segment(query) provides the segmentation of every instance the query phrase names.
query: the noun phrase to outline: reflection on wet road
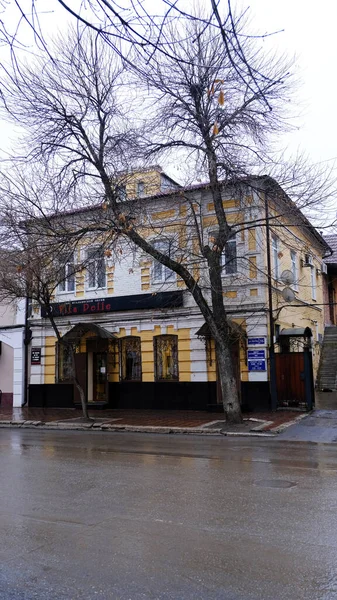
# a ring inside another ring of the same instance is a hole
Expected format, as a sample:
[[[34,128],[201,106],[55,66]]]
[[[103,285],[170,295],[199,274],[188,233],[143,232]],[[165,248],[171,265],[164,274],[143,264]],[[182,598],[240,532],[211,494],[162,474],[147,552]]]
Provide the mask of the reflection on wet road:
[[[0,600],[30,600],[34,598],[47,600],[94,599],[115,600],[161,599],[292,600],[296,599],[331,600],[337,598],[337,544],[336,540],[337,512],[337,453],[334,445],[304,444],[252,438],[204,438],[200,437],[88,432],[58,432],[2,429],[0,433],[0,540]]]

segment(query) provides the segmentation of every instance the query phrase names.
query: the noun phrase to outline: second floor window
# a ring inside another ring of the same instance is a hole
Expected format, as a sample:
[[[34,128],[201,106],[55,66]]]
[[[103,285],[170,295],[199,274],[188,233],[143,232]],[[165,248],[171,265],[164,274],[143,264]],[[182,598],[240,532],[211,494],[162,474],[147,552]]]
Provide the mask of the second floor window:
[[[141,198],[145,196],[145,185],[143,181],[139,181],[137,184],[137,197]]]
[[[152,277],[154,282],[162,282],[171,281],[175,279],[175,273],[167,267],[158,261],[154,261],[153,268]],[[158,240],[153,243],[154,248],[167,256],[170,256],[170,243],[166,240]]]
[[[105,263],[104,252],[102,248],[92,248],[87,251],[87,285],[89,289],[106,288],[106,268]]]
[[[279,279],[279,274],[280,269],[279,264],[279,256],[278,258],[279,250],[279,241],[277,237],[273,236],[272,239],[272,252],[273,256],[274,272],[274,277],[275,279]]]
[[[226,275],[233,274],[237,273],[237,252],[236,239],[232,238],[226,242],[223,254],[223,260],[224,270]]]
[[[60,269],[59,274],[60,282],[58,288],[60,292],[73,292],[75,289],[75,274],[74,259],[72,255],[68,256],[61,257],[60,262]]]
[[[297,290],[298,289],[298,285],[297,281],[298,279],[297,266],[297,259],[296,252],[292,250],[291,251],[291,270],[294,278],[293,289]]]
[[[314,266],[311,266],[310,269],[311,281],[311,285],[312,299],[315,300],[316,300],[316,270]]]

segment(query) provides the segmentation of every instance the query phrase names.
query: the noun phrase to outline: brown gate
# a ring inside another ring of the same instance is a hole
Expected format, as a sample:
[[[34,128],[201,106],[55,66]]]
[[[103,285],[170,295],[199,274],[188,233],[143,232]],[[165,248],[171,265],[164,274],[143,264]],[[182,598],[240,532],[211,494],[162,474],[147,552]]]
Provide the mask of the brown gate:
[[[292,353],[275,353],[275,359],[276,381],[278,405],[288,406],[292,405],[305,404],[306,400],[305,369],[305,361],[304,352],[296,352]]]

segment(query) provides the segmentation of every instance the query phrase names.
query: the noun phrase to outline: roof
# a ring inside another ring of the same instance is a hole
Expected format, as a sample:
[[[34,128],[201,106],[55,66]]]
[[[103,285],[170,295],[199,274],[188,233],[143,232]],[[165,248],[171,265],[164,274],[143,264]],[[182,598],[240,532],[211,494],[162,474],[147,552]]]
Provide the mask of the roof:
[[[96,338],[107,339],[111,339],[117,337],[102,327],[96,324],[92,323],[78,323],[70,330],[64,335],[62,339],[70,343],[78,343],[81,339],[86,333],[90,332],[94,334]]]
[[[269,194],[276,191],[278,195],[278,199],[281,200],[290,207],[293,212],[300,217],[304,227],[308,230],[320,245],[328,252],[330,249],[328,242],[310,222],[307,218],[286,193],[275,179],[267,175],[253,176],[249,176],[240,177],[233,179],[219,182],[223,188],[230,188],[236,185],[247,185],[251,187],[261,185],[261,191],[265,191]],[[162,192],[147,196],[142,199],[146,201],[169,197],[182,198],[185,193],[201,190],[211,189],[210,182],[204,182],[187,186],[182,186]],[[62,215],[57,214],[51,215],[53,219],[62,216],[68,216],[100,210],[102,207],[102,203],[83,207],[71,209],[68,211],[64,211]],[[161,170],[161,174],[170,179],[171,178]],[[130,199],[123,203],[133,202],[137,199]]]
[[[325,241],[326,241],[330,248],[331,248],[332,252],[331,256],[325,257],[323,261],[329,264],[337,263],[337,234],[331,234],[333,235],[328,235],[324,236]]]
[[[282,329],[279,335],[281,336],[296,337],[312,337],[312,333],[311,328],[307,327],[305,328],[294,328]]]

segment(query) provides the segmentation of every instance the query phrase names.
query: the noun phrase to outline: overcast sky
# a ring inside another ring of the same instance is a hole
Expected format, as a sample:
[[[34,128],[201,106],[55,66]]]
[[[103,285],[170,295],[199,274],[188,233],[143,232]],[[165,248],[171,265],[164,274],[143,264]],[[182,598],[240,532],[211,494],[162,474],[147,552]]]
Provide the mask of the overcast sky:
[[[262,33],[283,30],[278,34],[269,38],[264,43],[270,47],[278,49],[280,53],[286,52],[290,57],[296,55],[296,67],[301,83],[295,101],[296,111],[302,114],[298,119],[296,132],[285,135],[280,144],[290,152],[295,153],[299,147],[308,153],[312,162],[329,161],[337,156],[336,140],[337,136],[337,121],[335,109],[336,101],[336,80],[337,46],[336,42],[337,0],[323,0],[319,3],[315,0],[250,0],[249,7],[252,28]],[[65,11],[53,0],[49,0],[47,5],[44,0],[37,2],[42,8],[56,6],[56,11],[43,17],[44,30],[53,33],[59,28],[65,27],[68,20]],[[1,148],[6,148],[8,144],[6,140],[12,133],[4,123],[1,123]],[[249,4],[244,0],[232,0],[234,5],[243,7]],[[123,6],[123,0],[119,3]],[[73,5],[78,3],[74,0]]]

